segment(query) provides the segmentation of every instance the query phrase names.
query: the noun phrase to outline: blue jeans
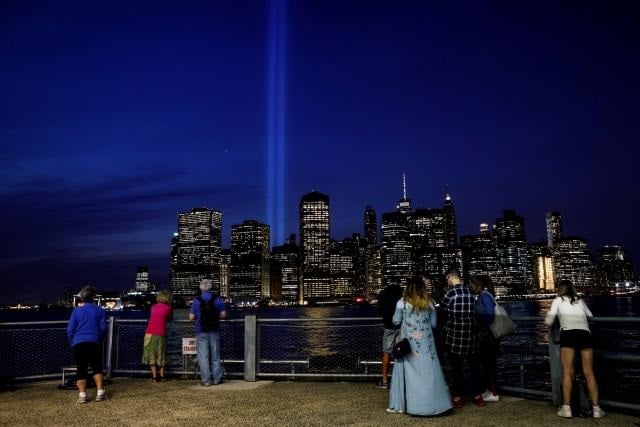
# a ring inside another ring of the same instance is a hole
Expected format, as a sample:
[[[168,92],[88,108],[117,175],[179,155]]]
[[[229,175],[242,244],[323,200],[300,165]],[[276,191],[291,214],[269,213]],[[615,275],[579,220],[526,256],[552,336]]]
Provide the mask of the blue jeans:
[[[220,382],[222,378],[222,368],[220,358],[220,330],[203,332],[196,335],[196,347],[198,362],[200,367],[201,379],[202,383],[212,383],[216,384]]]

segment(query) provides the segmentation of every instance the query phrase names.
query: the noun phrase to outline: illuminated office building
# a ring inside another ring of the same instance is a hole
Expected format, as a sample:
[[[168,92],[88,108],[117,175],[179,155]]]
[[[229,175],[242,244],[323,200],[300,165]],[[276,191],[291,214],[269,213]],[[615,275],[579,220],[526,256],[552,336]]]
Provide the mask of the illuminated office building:
[[[220,295],[224,298],[230,298],[230,291],[231,263],[231,253],[230,249],[221,249],[220,275]]]
[[[381,231],[382,271],[382,283],[383,287],[393,284],[397,284],[405,287],[407,280],[413,275],[412,262],[412,249],[410,237],[410,229],[407,214],[401,211],[390,213],[384,213],[382,216]]]
[[[326,298],[332,296],[330,271],[329,235],[329,196],[314,191],[302,196],[299,206],[300,232],[301,243],[303,296],[304,300],[320,298]]]
[[[538,291],[544,293],[550,293],[554,292],[556,287],[555,278],[555,267],[551,249],[547,246],[547,242],[542,244],[535,244],[529,245],[532,251],[534,271],[534,283]]]
[[[602,247],[598,251],[598,259],[597,263],[598,271],[602,279],[603,285],[610,288],[615,294],[633,287],[634,277],[634,269],[633,265],[626,255],[622,246],[616,245],[607,245]]]
[[[558,240],[562,238],[562,218],[560,213],[555,211],[546,213],[546,220],[547,240],[548,246],[552,247],[556,244]]]
[[[461,236],[460,242],[464,252],[465,268],[468,276],[479,275],[487,275],[491,278],[497,295],[506,295],[507,289],[504,284],[504,273],[499,258],[495,241],[491,237],[488,223],[482,223],[480,226],[480,233],[476,235]]]
[[[255,220],[247,220],[240,224],[233,225],[231,229],[231,265],[229,295],[234,302],[256,302],[262,299],[270,297],[270,227]]]
[[[375,294],[379,293],[382,287],[381,264],[381,247],[378,243],[377,229],[378,229],[376,212],[371,206],[367,206],[364,215],[364,234],[367,244],[365,255],[364,275],[365,279],[364,284],[363,294],[368,300],[371,293]]]
[[[292,234],[284,245],[273,247],[271,256],[273,261],[277,264],[273,267],[279,270],[281,285],[281,295],[284,300],[294,302],[302,302],[300,298],[302,294],[300,286],[300,250],[295,241],[295,234]]]
[[[498,255],[504,274],[504,282],[509,292],[518,294],[525,293],[529,290],[533,290],[533,276],[530,251],[526,241],[524,219],[516,214],[514,210],[505,210],[502,217],[497,219],[494,230],[494,237],[496,242]]]
[[[367,206],[364,215],[364,236],[367,241],[369,247],[374,247],[377,243],[377,218],[375,210],[371,206]]]
[[[149,291],[149,270],[147,266],[138,266],[137,270],[135,287],[136,291],[145,292]]]
[[[175,263],[172,258],[171,273],[171,291],[176,295],[191,298],[198,294],[200,281],[204,279],[211,279],[214,292],[218,293],[220,286],[220,275],[222,212],[206,208],[195,208],[190,211],[178,214],[178,234],[172,242],[172,253],[175,249]]]
[[[412,211],[411,200],[407,197],[406,182],[406,178],[403,173],[403,186],[402,197],[397,204],[395,212],[387,213],[383,213],[381,224],[381,258],[382,288],[392,284],[397,284],[404,287],[407,281],[413,274],[412,257],[411,225],[410,224],[409,215]]]
[[[556,272],[556,284],[563,280],[569,280],[573,283],[577,290],[582,291],[589,287],[595,285],[595,270],[593,261],[588,249],[587,240],[580,237],[564,237],[557,241],[553,252]]]

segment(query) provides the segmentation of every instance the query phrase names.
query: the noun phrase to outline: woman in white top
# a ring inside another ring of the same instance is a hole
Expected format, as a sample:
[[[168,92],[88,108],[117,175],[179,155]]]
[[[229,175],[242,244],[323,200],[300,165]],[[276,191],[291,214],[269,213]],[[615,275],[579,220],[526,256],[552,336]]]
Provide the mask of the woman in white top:
[[[570,404],[574,373],[574,362],[576,349],[580,351],[583,372],[593,407],[593,418],[600,418],[604,416],[604,411],[599,407],[598,398],[598,388],[593,369],[593,343],[587,319],[593,317],[592,313],[582,299],[580,299],[571,281],[563,280],[558,287],[558,297],[554,299],[544,321],[550,327],[558,316],[560,324],[560,354],[563,371],[562,384],[563,404],[558,411],[558,416],[570,418],[572,414]]]

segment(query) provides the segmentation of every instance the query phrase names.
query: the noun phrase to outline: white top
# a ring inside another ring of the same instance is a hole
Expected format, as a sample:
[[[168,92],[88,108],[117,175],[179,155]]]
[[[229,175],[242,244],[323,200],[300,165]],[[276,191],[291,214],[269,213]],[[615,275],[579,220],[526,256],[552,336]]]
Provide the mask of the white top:
[[[591,318],[594,316],[582,299],[579,299],[573,303],[570,302],[570,298],[565,296],[566,297],[556,297],[552,303],[550,308],[546,316],[545,321],[546,325],[552,325],[557,315],[559,318],[561,330],[565,330],[580,329],[590,331],[587,320],[587,318]]]

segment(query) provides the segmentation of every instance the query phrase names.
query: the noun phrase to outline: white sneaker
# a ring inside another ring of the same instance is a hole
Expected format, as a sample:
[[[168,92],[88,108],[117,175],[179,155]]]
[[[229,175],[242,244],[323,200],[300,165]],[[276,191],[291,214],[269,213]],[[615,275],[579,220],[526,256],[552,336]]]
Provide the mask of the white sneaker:
[[[485,402],[495,402],[499,401],[500,398],[499,395],[495,394],[490,391],[484,391],[486,392],[482,393],[482,397]]]
[[[557,415],[561,417],[568,418],[572,418],[572,414],[571,407],[568,405],[561,405],[558,410]]]
[[[592,409],[592,414],[593,418],[601,418],[605,416],[605,411],[604,411],[598,406],[593,406]]]
[[[79,395],[77,401],[77,403],[87,403],[88,401],[87,396],[85,395]]]
[[[396,410],[392,408],[387,408],[386,407],[385,412],[392,414],[401,414],[404,412],[402,411]]]
[[[101,393],[98,393],[96,396],[95,401],[98,402],[106,400],[108,397],[105,390],[105,392]]]

